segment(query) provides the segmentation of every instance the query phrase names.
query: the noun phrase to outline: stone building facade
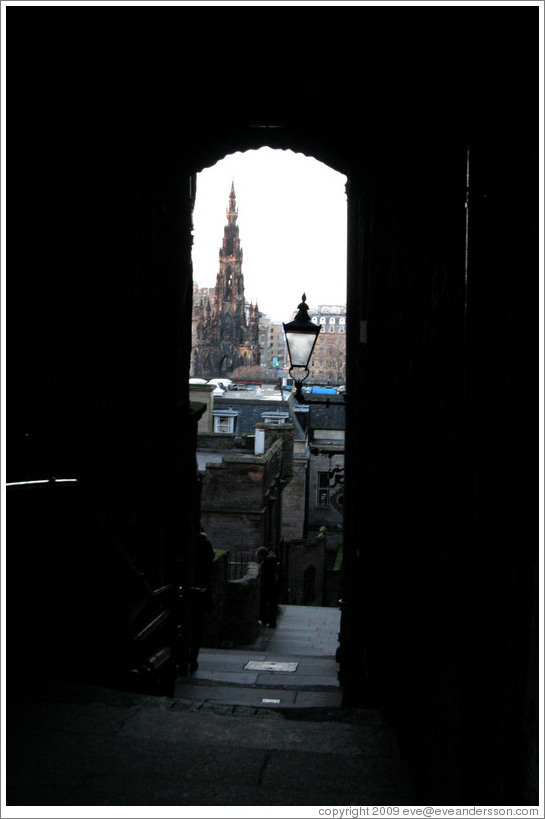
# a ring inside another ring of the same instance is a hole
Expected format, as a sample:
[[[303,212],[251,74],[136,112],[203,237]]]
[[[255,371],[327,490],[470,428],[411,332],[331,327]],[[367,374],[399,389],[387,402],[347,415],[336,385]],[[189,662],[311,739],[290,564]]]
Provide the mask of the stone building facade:
[[[195,376],[195,361],[197,342],[197,334],[201,313],[207,303],[214,304],[215,287],[202,287],[194,280],[193,285],[192,310],[191,331],[191,349],[190,376]]]
[[[261,363],[264,377],[274,377],[279,375],[288,361],[286,341],[282,322],[273,320],[266,316],[261,315],[259,319],[260,349]]]
[[[293,426],[289,424],[282,425],[259,423],[255,428],[263,431],[264,441],[263,452],[249,449],[231,436],[199,436],[199,454],[201,481],[201,521],[215,548],[225,549],[233,553],[242,552],[253,554],[259,546],[266,546],[278,550],[281,536],[281,497],[293,474]]]
[[[223,242],[219,252],[219,268],[212,296],[205,291],[194,293],[193,320],[193,343],[191,371],[196,377],[211,378],[229,374],[238,367],[260,365],[259,344],[259,317],[257,304],[246,305],[244,290],[244,278],[242,272],[243,251],[240,242],[234,182],[231,187],[227,212],[227,223],[224,229]]]
[[[309,421],[309,435],[310,463],[308,497],[308,531],[314,536],[324,524],[328,530],[331,549],[337,547],[341,541],[332,534],[342,529],[344,501],[345,431],[345,406],[341,398],[333,397],[326,403],[316,403],[310,406]]]
[[[344,384],[346,377],[346,305],[319,305],[317,310],[308,312],[312,322],[321,326],[321,330],[313,354],[310,364],[310,380],[319,383]]]

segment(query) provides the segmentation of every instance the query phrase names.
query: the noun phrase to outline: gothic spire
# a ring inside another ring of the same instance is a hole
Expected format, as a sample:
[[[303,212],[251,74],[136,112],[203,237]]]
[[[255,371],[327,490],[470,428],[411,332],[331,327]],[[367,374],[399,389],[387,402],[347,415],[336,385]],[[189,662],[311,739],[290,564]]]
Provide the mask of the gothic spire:
[[[238,214],[236,207],[236,196],[234,186],[234,180],[233,178],[231,188],[229,196],[229,207],[227,213],[228,218],[229,222],[236,221],[236,217]]]
[[[239,229],[237,224],[238,212],[236,205],[236,197],[233,179],[229,199],[229,206],[226,212],[227,222],[224,228],[224,233],[223,244],[219,254],[220,263],[229,257],[233,257],[238,262],[242,262],[242,250],[240,246],[239,233]]]
[[[259,364],[259,333],[257,304],[248,306],[245,301],[244,286],[244,277],[242,271],[243,252],[240,243],[234,180],[232,180],[222,245],[219,251],[219,268],[216,278],[213,305],[208,299],[202,311],[202,319],[197,323],[194,360],[194,371],[209,378],[220,373],[223,361],[228,359],[231,370],[246,363]]]

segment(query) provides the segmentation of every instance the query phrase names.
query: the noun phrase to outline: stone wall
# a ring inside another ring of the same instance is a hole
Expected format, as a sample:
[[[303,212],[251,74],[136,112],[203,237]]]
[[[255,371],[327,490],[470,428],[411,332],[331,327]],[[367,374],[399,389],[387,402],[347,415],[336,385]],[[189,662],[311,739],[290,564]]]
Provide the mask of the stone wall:
[[[325,569],[325,546],[326,542],[325,527],[323,527],[318,536],[312,540],[294,540],[284,544],[287,574],[286,591],[286,600],[287,604],[321,606],[323,602]]]
[[[258,618],[259,596],[259,585],[258,580],[259,568],[257,563],[251,561],[248,565],[245,575],[239,580],[229,581],[227,584],[222,641],[222,647],[228,648],[233,646],[250,644],[255,641],[259,633]]]
[[[269,499],[272,490],[276,488],[282,469],[283,449],[287,439],[274,440],[263,456],[243,454],[226,454],[220,463],[207,464],[202,483],[201,506],[201,522],[215,547],[233,550],[253,550],[264,544],[273,513]]]
[[[232,509],[221,511],[215,510],[209,511],[201,510],[201,524],[215,547],[232,551],[245,550],[255,550],[258,546],[263,545],[265,524],[265,509],[258,510],[252,514]]]
[[[335,484],[336,476],[332,475],[329,480],[329,487],[327,491],[327,502],[320,504],[319,499],[320,490],[318,477],[319,473],[327,473],[337,469],[344,469],[344,446],[336,446],[325,444],[319,447],[312,446],[309,469],[308,518],[309,528],[325,525],[331,527],[343,523],[343,517],[344,478],[340,477],[342,482]]]
[[[212,575],[212,590],[213,606],[212,611],[206,614],[205,619],[202,646],[213,648],[229,648],[233,646],[250,644],[254,642],[259,633],[258,622],[259,589],[258,577],[259,569],[256,562],[249,562],[244,575],[240,580],[228,581],[228,567],[229,551],[219,549],[215,554]]]
[[[280,425],[263,422],[256,424],[255,429],[265,429],[265,448],[267,452],[278,441],[282,441],[281,462],[281,469],[280,474],[283,479],[290,479],[293,473],[294,435],[294,429],[292,424],[284,424]]]
[[[226,603],[226,594],[228,570],[228,563],[229,553],[225,550],[216,550],[214,561],[212,568],[211,583],[212,589],[212,599],[213,605],[212,610],[205,615],[202,646],[206,647],[220,647],[222,638]]]
[[[236,453],[240,450],[244,450],[248,452],[253,452],[253,437],[244,435],[238,438],[234,434],[202,433],[199,432],[198,443],[198,450],[229,451]]]
[[[446,10],[422,8],[400,27],[378,8],[361,8],[315,16],[311,27],[291,7],[268,14],[263,38],[248,38],[242,9],[195,10],[182,49],[178,29],[163,17],[133,23],[134,37],[123,37],[127,22],[110,15],[108,28],[87,15],[87,38],[69,39],[50,17],[11,16],[11,67],[18,84],[10,142],[12,271],[9,302],[11,402],[8,407],[8,482],[52,475],[79,476],[107,524],[150,582],[172,581],[197,523],[193,434],[188,403],[192,305],[191,220],[195,174],[228,154],[266,146],[304,153],[348,175],[347,451],[344,645],[341,674],[346,706],[383,707],[410,761],[420,804],[519,804],[529,751],[522,729],[527,707],[538,713],[539,693],[528,668],[539,660],[537,637],[531,629],[538,593],[535,364],[538,324],[535,320],[538,221],[535,123],[538,65],[535,10],[508,16],[502,10],[453,12],[444,38]],[[226,94],[217,79],[225,61],[225,41],[254,68],[237,74],[236,94]],[[88,116],[92,98],[98,98],[114,139],[102,139],[102,118]],[[286,128],[249,128],[258,100],[262,122],[284,121]],[[282,36],[285,60],[271,68],[270,49]],[[61,653],[67,636],[57,629],[47,650]],[[386,48],[392,56],[370,83],[366,81]],[[208,58],[194,77],[204,28]],[[74,554],[72,583],[87,568]],[[23,550],[13,579],[32,564]],[[506,157],[517,157],[516,173],[506,170]],[[466,200],[468,147],[470,154],[470,189]],[[100,62],[94,58],[97,34],[101,44]],[[35,135],[34,122],[52,123]],[[43,258],[55,260],[44,277]],[[489,37],[493,14],[497,36]],[[40,71],[29,70],[29,54]],[[67,78],[67,63],[78,90]]]
[[[342,598],[342,585],[343,545],[339,546],[336,552],[330,549],[329,532],[327,538],[327,547],[325,557],[325,571],[323,601],[322,605],[329,607],[339,607],[339,602]]]
[[[213,429],[213,418],[212,413],[214,400],[212,393],[216,386],[207,384],[205,385],[190,385],[189,389],[191,401],[202,403],[206,405],[206,410],[199,420],[197,429],[198,435],[205,433],[211,433]]]
[[[304,536],[306,501],[306,486],[308,457],[296,455],[293,459],[293,475],[289,483],[285,486],[282,496],[282,537],[286,540],[299,539]]]
[[[204,511],[232,509],[254,511],[262,508],[266,492],[280,474],[282,458],[282,443],[277,440],[263,456],[239,455],[226,455],[220,464],[211,463],[207,465],[203,479],[201,504]]]

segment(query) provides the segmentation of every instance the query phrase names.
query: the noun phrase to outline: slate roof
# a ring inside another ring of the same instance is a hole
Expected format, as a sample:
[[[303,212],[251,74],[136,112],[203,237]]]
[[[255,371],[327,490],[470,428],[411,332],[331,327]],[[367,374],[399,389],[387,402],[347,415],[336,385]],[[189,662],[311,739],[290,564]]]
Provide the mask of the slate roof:
[[[309,404],[309,430],[312,431],[316,429],[327,430],[345,430],[345,405],[336,403],[332,400],[329,404]]]
[[[235,433],[237,437],[244,435],[250,435],[254,434],[256,424],[264,421],[263,414],[278,411],[289,413],[289,423],[294,425],[294,440],[305,440],[305,435],[294,412],[291,400],[273,403],[269,400],[256,398],[239,400],[238,401],[227,393],[223,396],[214,398],[214,412],[224,409],[238,411],[235,427]]]

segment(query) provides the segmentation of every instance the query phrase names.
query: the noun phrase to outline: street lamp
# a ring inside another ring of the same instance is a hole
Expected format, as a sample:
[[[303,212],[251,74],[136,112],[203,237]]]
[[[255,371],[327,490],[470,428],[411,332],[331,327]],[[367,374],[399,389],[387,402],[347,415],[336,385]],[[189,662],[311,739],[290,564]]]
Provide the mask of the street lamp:
[[[308,365],[321,328],[310,320],[308,313],[309,308],[306,302],[306,294],[303,294],[301,302],[298,306],[298,313],[291,322],[283,324],[290,362],[289,374],[294,378],[296,389],[295,397],[299,402],[304,402],[301,386],[303,382],[309,375]],[[300,379],[292,375],[294,369],[301,370],[305,373]]]

